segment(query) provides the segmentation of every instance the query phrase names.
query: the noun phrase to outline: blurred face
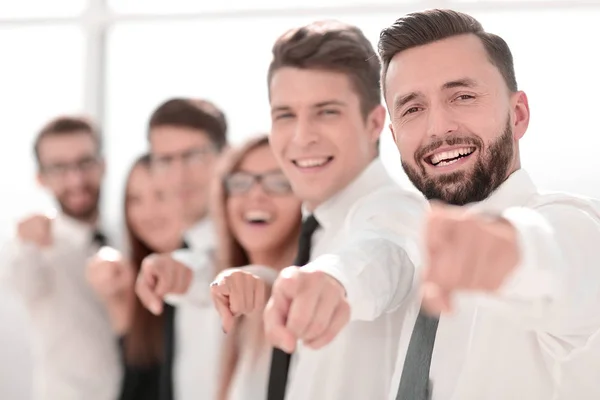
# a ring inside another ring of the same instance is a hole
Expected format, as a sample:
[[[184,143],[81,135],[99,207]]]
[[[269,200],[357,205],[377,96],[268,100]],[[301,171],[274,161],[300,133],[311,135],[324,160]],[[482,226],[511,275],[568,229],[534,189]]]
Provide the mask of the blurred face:
[[[208,190],[217,154],[209,137],[205,132],[190,128],[167,126],[152,128],[150,135],[150,142],[154,171],[161,184],[168,185],[179,195],[188,225],[193,225],[207,214]]]
[[[377,154],[376,144],[385,121],[385,112],[383,107],[377,107],[365,119],[361,113],[359,96],[355,92],[347,75],[342,73],[317,70],[310,70],[285,67],[276,71],[270,83],[270,95],[272,124],[270,140],[276,159],[293,186],[294,192],[305,202],[309,209],[313,209],[344,188],[361,173]]]
[[[183,228],[183,220],[179,209],[180,205],[178,198],[169,190],[155,179],[148,168],[141,166],[136,166],[132,172],[127,189],[127,214],[128,224],[132,232],[136,236],[150,248],[156,252],[167,252],[179,248],[181,244]]]
[[[250,151],[241,162],[237,171],[231,174],[226,180],[226,186],[228,194],[226,210],[231,229],[235,238],[249,254],[260,252],[275,251],[286,246],[295,238],[298,233],[301,218],[300,201],[292,192],[290,184],[281,171],[269,146],[264,145]]]
[[[65,134],[45,137],[41,141],[39,147],[39,157],[40,167],[38,177],[39,182],[55,196],[63,213],[73,218],[83,221],[90,221],[97,217],[101,182],[104,172],[104,165],[99,155],[99,150],[96,142],[92,136],[86,132]]]
[[[491,64],[481,41],[475,35],[462,35],[401,52],[392,59],[386,78],[386,100],[390,112],[392,133],[401,155],[403,167],[411,181],[427,198],[438,199],[453,204],[460,205],[485,199],[514,171],[520,167],[518,152],[518,140],[525,134],[529,119],[529,110],[526,96],[523,92],[511,93],[497,67]]]

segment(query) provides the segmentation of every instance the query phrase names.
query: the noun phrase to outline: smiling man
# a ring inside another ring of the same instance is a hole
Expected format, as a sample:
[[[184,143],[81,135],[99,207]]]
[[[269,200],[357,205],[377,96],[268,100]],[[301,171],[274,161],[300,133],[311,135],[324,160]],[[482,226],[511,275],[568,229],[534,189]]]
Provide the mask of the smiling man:
[[[33,400],[76,399],[111,400],[117,397],[121,372],[118,349],[107,314],[85,280],[85,268],[88,259],[106,242],[106,231],[101,232],[102,225],[99,213],[100,190],[104,172],[104,162],[101,153],[100,139],[95,127],[87,119],[77,116],[61,116],[50,121],[38,133],[33,148],[38,170],[38,182],[52,195],[59,210],[55,215],[32,215],[19,222],[14,240],[6,248],[7,258],[2,257],[0,276],[22,299],[31,319],[35,349]]]
[[[484,31],[480,23],[469,15],[449,10],[433,10],[406,15],[382,32],[379,48],[383,66],[382,81],[391,119],[391,128],[406,172],[415,186],[429,198],[448,204],[436,206],[428,217],[422,246],[426,263],[421,275],[422,297],[414,297],[403,325],[396,375],[389,400],[492,400],[526,398],[530,400],[565,399],[599,399],[600,387],[595,381],[600,365],[595,338],[600,330],[600,269],[597,261],[600,256],[600,211],[596,201],[565,194],[542,195],[521,166],[518,144],[528,128],[530,112],[527,97],[517,86],[511,52],[503,38]],[[364,293],[379,297],[380,288],[365,281]],[[420,311],[422,305],[429,313]]]
[[[291,184],[296,195],[303,201],[304,219],[295,266],[283,270],[273,287],[273,291],[265,312],[266,335],[274,345],[268,393],[268,400],[331,399],[358,400],[383,398],[389,390],[403,313],[400,308],[381,315],[387,303],[375,298],[363,302],[350,313],[347,302],[362,297],[359,287],[361,281],[379,280],[380,276],[371,273],[371,265],[388,265],[394,278],[389,281],[389,291],[401,285],[406,298],[411,289],[415,270],[419,265],[417,245],[418,233],[427,205],[423,197],[397,185],[387,173],[378,155],[379,137],[385,122],[385,110],[381,104],[379,63],[372,45],[358,28],[334,21],[326,21],[292,29],[278,39],[273,48],[273,57],[268,73],[272,125],[270,140],[275,157]]]

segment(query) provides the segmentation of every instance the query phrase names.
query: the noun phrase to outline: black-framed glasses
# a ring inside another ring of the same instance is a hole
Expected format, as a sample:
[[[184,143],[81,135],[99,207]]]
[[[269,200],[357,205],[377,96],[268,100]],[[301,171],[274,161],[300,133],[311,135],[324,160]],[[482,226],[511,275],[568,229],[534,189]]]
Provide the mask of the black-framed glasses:
[[[65,176],[70,171],[82,173],[87,173],[95,169],[100,163],[100,156],[86,156],[72,162],[59,162],[42,165],[41,168],[42,173],[48,176],[59,178]]]
[[[204,147],[197,147],[182,152],[165,155],[153,155],[151,159],[153,168],[160,172],[168,171],[176,161],[181,161],[184,165],[191,166],[201,165],[205,164],[209,157],[217,152],[215,146],[206,146]]]
[[[241,195],[250,191],[255,184],[260,184],[266,194],[283,195],[292,193],[292,188],[288,180],[282,172],[278,171],[273,171],[261,174],[254,174],[246,172],[235,172],[226,177],[224,181],[225,187],[229,195]]]

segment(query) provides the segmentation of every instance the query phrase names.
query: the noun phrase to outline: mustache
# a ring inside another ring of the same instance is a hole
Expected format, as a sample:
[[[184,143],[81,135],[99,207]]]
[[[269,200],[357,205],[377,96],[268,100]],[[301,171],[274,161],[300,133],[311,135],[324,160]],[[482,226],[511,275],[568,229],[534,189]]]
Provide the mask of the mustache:
[[[481,149],[483,146],[483,140],[476,136],[468,136],[450,135],[440,139],[435,140],[428,144],[420,147],[415,153],[415,160],[418,165],[421,161],[427,154],[432,152],[445,145],[452,146],[459,145],[468,145],[476,147],[477,149]]]

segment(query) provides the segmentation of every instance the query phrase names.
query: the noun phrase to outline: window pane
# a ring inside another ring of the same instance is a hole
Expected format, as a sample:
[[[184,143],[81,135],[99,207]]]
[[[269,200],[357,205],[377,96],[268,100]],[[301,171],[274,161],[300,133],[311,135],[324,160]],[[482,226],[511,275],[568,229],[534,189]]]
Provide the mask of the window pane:
[[[0,18],[21,18],[54,17],[68,17],[81,14],[89,0],[12,0],[10,1],[4,1],[0,2]]]
[[[14,28],[0,29],[0,46],[3,52],[2,74],[0,74],[0,108],[3,112],[0,121],[0,171],[1,175],[0,196],[4,205],[0,208],[0,240],[4,238],[18,218],[34,210],[38,211],[50,205],[50,200],[38,186],[35,179],[35,165],[32,150],[33,141],[36,133],[47,120],[60,113],[81,112],[83,101],[84,44],[82,32],[76,27],[46,27],[44,28]]]
[[[391,3],[396,4],[408,3],[409,4],[418,4],[419,0],[379,0],[374,2],[367,0],[288,0],[284,1],[274,0],[252,0],[254,1],[240,0],[202,1],[194,0],[172,0],[168,1],[160,0],[108,0],[110,7],[114,10],[121,13],[170,13],[224,11],[247,10],[274,9],[303,8],[315,8],[345,6],[350,7],[371,5],[372,3],[381,4]]]

